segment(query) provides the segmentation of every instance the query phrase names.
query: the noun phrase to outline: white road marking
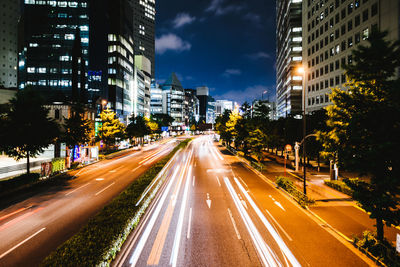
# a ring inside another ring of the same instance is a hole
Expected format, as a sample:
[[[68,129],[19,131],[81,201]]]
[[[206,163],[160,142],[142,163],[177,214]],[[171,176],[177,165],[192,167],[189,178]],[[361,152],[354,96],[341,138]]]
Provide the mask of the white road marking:
[[[292,239],[283,228],[276,220],[268,210],[266,210],[266,211],[271,218],[275,223],[281,230],[286,236],[291,242],[292,240]]]
[[[221,184],[219,179],[217,175],[216,177],[216,181],[217,180],[219,186],[221,187]]]
[[[280,202],[276,201],[273,202],[284,211],[286,211],[283,206],[282,206]]]
[[[116,183],[114,181],[113,183],[109,185],[100,191],[95,194],[95,196],[99,195],[100,194],[106,190],[110,187]]]
[[[187,239],[191,238],[190,237],[191,226],[192,212],[192,208],[190,208],[189,215],[188,228],[187,235]]]
[[[195,176],[193,176],[192,188],[193,186],[194,188],[195,182]]]
[[[300,264],[279,235],[260,210],[241,184],[237,178],[234,179],[239,188],[247,199],[250,204],[253,208],[256,213],[272,236],[280,248],[286,256],[292,265],[293,266],[298,267],[302,266]]]
[[[247,184],[245,183],[241,177],[238,177],[243,184],[248,188]]]
[[[67,196],[71,194],[84,187],[85,187],[90,184],[90,182],[77,188],[76,189],[65,194]]]
[[[230,209],[228,207],[228,212],[232,223],[238,239],[240,240],[241,238],[240,234],[238,230],[234,219]]]
[[[98,181],[103,181],[105,179],[103,178],[98,178],[94,180]]]
[[[7,251],[0,255],[0,259],[1,259],[17,248],[25,243],[40,233],[46,229],[47,228],[43,228],[41,229],[21,242],[16,245]]]
[[[207,194],[207,198],[206,202],[210,210],[211,204],[211,202],[210,197],[208,192]]]
[[[185,187],[184,194],[183,194],[181,207],[178,220],[177,228],[175,234],[174,243],[170,260],[170,265],[171,263],[172,267],[176,267],[177,266],[177,262],[180,243],[181,239],[183,223],[184,215],[187,203],[190,180],[192,166],[190,166],[188,173],[186,182]]]
[[[118,172],[116,171],[120,169],[123,167],[121,166],[117,168],[108,172],[113,173]]]

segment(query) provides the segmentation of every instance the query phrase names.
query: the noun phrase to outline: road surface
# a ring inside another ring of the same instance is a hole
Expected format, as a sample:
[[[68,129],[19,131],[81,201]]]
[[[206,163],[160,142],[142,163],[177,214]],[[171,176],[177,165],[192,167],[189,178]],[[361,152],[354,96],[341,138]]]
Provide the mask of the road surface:
[[[284,193],[274,187],[272,183],[257,175],[238,159],[215,145],[210,137],[201,137],[196,139],[174,159],[167,170],[168,179],[139,225],[129,238],[112,266],[367,266],[371,263],[350,245],[338,237],[295,203]]]
[[[154,163],[170,152],[177,143],[173,140],[169,140],[161,144],[157,144],[145,147],[140,151],[131,151],[111,160],[106,160],[89,166],[73,173],[77,178],[70,181],[64,186],[55,187],[50,190],[34,196],[22,202],[0,211],[0,266],[36,266],[51,252],[74,234],[102,207],[122,191],[134,180]]]

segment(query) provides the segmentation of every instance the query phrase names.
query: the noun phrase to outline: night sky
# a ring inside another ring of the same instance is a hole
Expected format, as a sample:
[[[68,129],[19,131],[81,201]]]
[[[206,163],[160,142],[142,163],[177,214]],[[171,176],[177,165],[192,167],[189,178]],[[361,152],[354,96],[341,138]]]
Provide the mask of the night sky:
[[[205,85],[209,87],[212,95],[217,99],[224,99],[236,101],[242,104],[245,100],[251,101],[256,98],[260,99],[263,92],[267,89],[272,101],[275,97],[275,0],[249,0],[245,1],[227,0],[197,0],[193,1],[175,0],[157,0],[156,48],[156,79],[161,83],[166,80],[171,72],[176,72],[181,81],[184,88],[192,88]],[[264,95],[265,100],[268,95]]]

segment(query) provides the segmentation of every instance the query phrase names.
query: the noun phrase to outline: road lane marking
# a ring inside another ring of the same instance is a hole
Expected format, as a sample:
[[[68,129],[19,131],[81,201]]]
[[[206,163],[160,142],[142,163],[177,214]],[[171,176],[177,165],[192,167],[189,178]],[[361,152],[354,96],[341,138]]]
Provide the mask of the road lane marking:
[[[260,233],[255,226],[249,215],[241,203],[232,185],[227,177],[225,176],[224,181],[232,198],[237,209],[238,210],[251,238],[259,256],[264,266],[282,266],[279,260],[269,247],[262,237]]]
[[[219,179],[217,175],[216,177],[216,181],[217,180],[219,186],[221,187],[221,184]]]
[[[106,190],[110,187],[116,183],[114,181],[113,183],[109,185],[100,191],[95,194],[95,196],[99,195],[100,194]]]
[[[191,238],[190,237],[191,226],[192,214],[192,208],[190,208],[189,215],[188,228],[187,235],[187,239]]]
[[[134,267],[136,264],[140,256],[147,241],[161,210],[162,207],[175,180],[179,169],[175,169],[175,171],[173,175],[161,197],[159,202],[158,202],[153,214],[144,231],[129,261],[132,267]]]
[[[40,233],[46,229],[47,228],[43,228],[41,229],[35,233],[19,243],[7,251],[0,255],[0,259],[1,259],[17,248],[25,243]]]
[[[8,214],[1,217],[0,216],[0,221],[5,219],[16,214],[21,212],[31,207],[24,207],[26,208],[22,208]]]
[[[290,241],[294,241],[292,239],[283,228],[276,220],[268,210],[266,210],[266,211],[271,218],[274,222],[280,229]]]
[[[239,188],[247,199],[250,204],[253,208],[256,213],[265,226],[272,236],[280,248],[284,253],[292,265],[293,266],[301,266],[300,264],[279,235],[265,217],[253,200],[240,183],[238,179],[234,178],[235,181]]]
[[[117,168],[108,172],[113,173],[118,172],[116,171],[120,169],[124,166],[119,166],[121,167],[117,167]]]
[[[246,186],[247,189],[248,187],[246,183],[245,183],[241,177],[238,177],[242,183]]]
[[[177,262],[180,243],[181,239],[183,224],[184,215],[186,207],[186,205],[188,201],[188,193],[189,189],[190,179],[192,168],[192,166],[190,166],[188,173],[186,182],[185,187],[184,195],[183,195],[181,207],[178,220],[177,228],[175,234],[174,243],[170,260],[170,265],[171,263],[172,267],[176,267],[177,266]]]
[[[209,193],[207,193],[207,198],[206,202],[210,210],[211,205],[211,201]]]
[[[139,166],[137,167],[130,172],[134,172],[140,168],[142,166]]]
[[[90,182],[86,184],[77,188],[76,189],[65,194],[65,196],[67,196],[71,194],[84,187],[85,187],[90,184]]]
[[[103,178],[98,178],[94,180],[98,181],[102,181],[106,179]]]
[[[194,188],[195,182],[195,176],[193,176],[192,188],[193,186]]]
[[[238,230],[234,219],[230,209],[228,207],[228,212],[232,223],[238,239],[240,240],[241,238],[240,234]]]

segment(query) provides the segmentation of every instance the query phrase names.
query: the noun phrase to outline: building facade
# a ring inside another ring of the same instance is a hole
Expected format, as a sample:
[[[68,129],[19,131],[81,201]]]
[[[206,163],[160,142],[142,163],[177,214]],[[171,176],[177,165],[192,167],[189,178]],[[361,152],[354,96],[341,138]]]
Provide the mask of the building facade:
[[[201,87],[197,87],[196,90],[196,95],[199,100],[200,106],[199,115],[200,113],[200,122],[206,122],[207,120],[207,114],[209,98],[209,88],[205,86]]]
[[[184,108],[185,92],[180,82],[175,73],[172,73],[168,80],[162,85],[163,93],[167,95],[165,97],[163,100],[163,113],[170,115],[174,120],[172,126],[181,126],[185,124],[184,117]]]
[[[304,15],[303,20],[304,29],[303,34],[306,49],[303,50],[303,56],[306,67],[306,112],[309,113],[323,108],[331,104],[329,97],[332,87],[337,87],[345,89],[346,78],[343,68],[346,64],[352,64],[352,50],[361,44],[365,43],[372,31],[376,29],[383,31],[388,31],[388,39],[392,40],[399,40],[400,30],[400,4],[398,0],[341,0],[315,1],[309,0],[304,4],[303,11]]]
[[[150,96],[151,101],[150,102],[150,113],[153,114],[161,114],[165,113],[162,111],[164,110],[163,105],[163,100],[165,95],[160,85],[153,80],[151,85],[151,89],[150,93],[151,97]]]
[[[193,123],[198,123],[199,119],[199,106],[200,104],[198,99],[196,96],[196,90],[192,89],[185,89],[184,113],[184,115],[185,125],[190,127]]]
[[[86,97],[86,91],[88,87],[86,74],[88,65],[89,43],[89,18],[88,13],[89,7],[88,2],[83,0],[77,1],[43,1],[25,0],[23,5],[20,23],[20,29],[18,75],[18,87],[22,89],[29,86],[36,90],[46,92],[45,96],[51,101],[66,101]]]
[[[0,45],[0,87],[11,88],[17,88],[17,81],[18,51],[17,53],[18,45],[18,23],[20,15],[19,6],[19,1],[11,0],[0,0],[0,5],[2,8],[0,12],[0,23],[1,27],[0,34],[1,32]]]
[[[143,55],[150,60],[151,64],[151,73],[150,73],[153,78],[155,77],[155,23],[156,5],[155,0],[133,0],[134,14],[133,18],[134,26],[134,30],[135,52],[136,55]]]
[[[234,108],[233,101],[225,100],[216,100],[214,105],[215,109],[215,117],[217,117],[221,115],[227,110],[233,111]]]
[[[142,112],[143,116],[149,117],[150,115],[150,94],[152,78],[151,75],[151,61],[142,55],[136,55],[135,58],[135,68],[139,71],[141,76],[143,76],[144,91],[143,92],[143,110]]]
[[[276,78],[277,86],[276,90],[277,112],[279,117],[284,117],[301,113],[302,109],[302,76],[297,73],[297,68],[302,65],[302,0],[277,0],[276,3],[277,18],[276,39],[277,44],[276,45]]]

